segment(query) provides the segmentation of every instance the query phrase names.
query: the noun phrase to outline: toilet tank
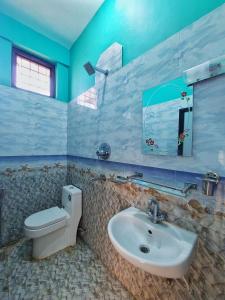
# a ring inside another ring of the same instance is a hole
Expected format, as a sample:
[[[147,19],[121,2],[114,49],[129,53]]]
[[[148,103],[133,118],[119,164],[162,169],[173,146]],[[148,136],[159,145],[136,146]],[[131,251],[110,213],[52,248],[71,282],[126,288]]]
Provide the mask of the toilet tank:
[[[63,208],[67,211],[72,218],[80,218],[82,213],[82,191],[78,188],[72,185],[68,185],[63,187],[62,196],[62,204]]]

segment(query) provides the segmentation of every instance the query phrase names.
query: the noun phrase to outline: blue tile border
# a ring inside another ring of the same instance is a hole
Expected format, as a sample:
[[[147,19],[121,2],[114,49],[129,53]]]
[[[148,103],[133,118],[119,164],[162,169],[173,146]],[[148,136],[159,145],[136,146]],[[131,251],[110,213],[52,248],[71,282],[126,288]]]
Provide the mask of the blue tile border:
[[[159,180],[163,180],[167,179],[167,181],[171,183],[182,184],[185,182],[189,182],[196,183],[200,185],[202,180],[203,174],[181,171],[166,169],[152,167],[139,165],[125,163],[110,161],[106,161],[95,159],[82,157],[78,156],[68,155],[68,161],[78,162],[86,164],[91,167],[100,167],[104,169],[109,169],[113,171],[124,172],[140,172],[144,174],[145,180]]]
[[[177,185],[182,184],[185,182],[189,182],[196,183],[200,185],[204,174],[197,173],[193,173],[184,171],[180,171],[153,167],[140,165],[131,164],[119,162],[99,160],[97,159],[71,155],[32,155],[30,156],[0,156],[0,164],[15,163],[32,163],[45,162],[68,161],[77,162],[82,163],[90,167],[95,168],[100,168],[114,172],[123,173],[129,173],[139,172],[144,174],[144,179],[152,181],[156,180],[157,182],[161,180],[176,184]],[[220,179],[225,180],[225,176]]]
[[[36,161],[34,162],[41,161],[48,161],[63,160],[67,160],[67,155],[33,155],[29,156],[0,156],[0,163],[3,162],[31,162]]]
[[[20,165],[24,164],[29,164],[38,166],[46,164],[61,163],[68,165],[67,164],[67,156],[65,155],[37,155],[39,156],[33,155],[35,156],[0,156],[0,165],[1,169],[10,168],[16,168]]]
[[[90,158],[78,156],[71,155],[67,155],[68,159],[73,160],[77,160],[85,162],[89,162],[91,164],[101,164],[104,166],[108,165],[115,166],[124,166],[132,168],[139,168],[151,170],[157,170],[165,172],[178,172],[188,174],[202,175],[199,173],[194,173],[182,171],[178,171],[169,169],[159,168],[148,166],[132,164],[120,162],[105,160],[101,160]]]

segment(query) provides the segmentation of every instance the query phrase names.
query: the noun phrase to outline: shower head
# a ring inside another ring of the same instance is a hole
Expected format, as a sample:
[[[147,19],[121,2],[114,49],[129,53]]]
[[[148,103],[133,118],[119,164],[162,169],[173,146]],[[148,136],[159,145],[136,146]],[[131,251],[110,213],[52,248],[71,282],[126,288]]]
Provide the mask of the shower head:
[[[88,74],[89,75],[93,75],[95,73],[95,69],[94,68],[90,62],[86,62],[88,63],[84,64],[84,67],[86,71]]]
[[[109,72],[107,71],[109,70],[104,70],[100,68],[96,67],[95,67],[89,62],[88,62],[82,67],[84,67],[89,76],[93,75],[96,71],[102,73],[106,76],[107,76]]]

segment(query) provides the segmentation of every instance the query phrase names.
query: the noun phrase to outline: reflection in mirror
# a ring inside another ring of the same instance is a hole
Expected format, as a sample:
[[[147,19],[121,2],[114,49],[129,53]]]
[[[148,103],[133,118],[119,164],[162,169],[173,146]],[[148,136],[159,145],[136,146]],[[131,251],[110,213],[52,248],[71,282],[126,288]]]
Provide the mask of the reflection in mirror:
[[[143,150],[144,154],[166,155],[177,156],[175,155],[186,156],[192,156],[192,118],[193,96],[193,87],[185,84],[183,77],[178,78],[145,91],[144,90],[143,97]]]

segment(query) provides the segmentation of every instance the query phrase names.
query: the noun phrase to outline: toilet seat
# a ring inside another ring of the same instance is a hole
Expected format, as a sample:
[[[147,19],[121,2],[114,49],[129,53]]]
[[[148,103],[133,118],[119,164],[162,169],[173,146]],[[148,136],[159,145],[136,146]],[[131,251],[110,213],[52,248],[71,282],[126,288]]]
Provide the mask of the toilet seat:
[[[67,215],[68,215],[64,209],[60,209],[60,208],[56,206],[51,208],[40,211],[31,215],[27,218],[26,218],[24,223],[27,228],[35,230],[36,229],[40,229],[63,220],[64,219],[66,219]]]
[[[25,235],[29,238],[37,238],[43,236],[59,229],[67,225],[68,221],[70,218],[69,214],[63,209],[58,207],[54,207],[47,209],[33,214],[24,220],[24,227]]]

